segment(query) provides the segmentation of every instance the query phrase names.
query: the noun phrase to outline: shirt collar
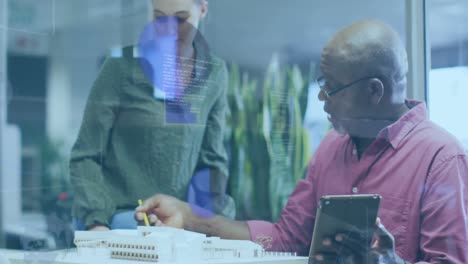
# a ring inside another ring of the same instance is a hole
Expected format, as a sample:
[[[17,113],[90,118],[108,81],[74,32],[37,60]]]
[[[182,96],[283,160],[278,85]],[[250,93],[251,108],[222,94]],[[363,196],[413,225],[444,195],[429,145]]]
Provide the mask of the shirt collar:
[[[417,125],[423,121],[427,120],[427,114],[426,105],[424,102],[413,100],[406,100],[405,102],[410,109],[408,112],[407,112],[394,123],[388,126],[382,130],[379,134],[377,138],[385,137],[387,141],[391,144],[394,149],[398,148],[400,143]]]

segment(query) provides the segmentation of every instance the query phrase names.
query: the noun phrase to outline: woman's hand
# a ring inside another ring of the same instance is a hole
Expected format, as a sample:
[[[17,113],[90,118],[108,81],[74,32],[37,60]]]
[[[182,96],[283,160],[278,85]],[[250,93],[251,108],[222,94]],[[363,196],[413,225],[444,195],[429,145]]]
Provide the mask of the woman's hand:
[[[102,225],[98,225],[94,226],[87,230],[90,231],[107,231],[111,230],[106,226]]]

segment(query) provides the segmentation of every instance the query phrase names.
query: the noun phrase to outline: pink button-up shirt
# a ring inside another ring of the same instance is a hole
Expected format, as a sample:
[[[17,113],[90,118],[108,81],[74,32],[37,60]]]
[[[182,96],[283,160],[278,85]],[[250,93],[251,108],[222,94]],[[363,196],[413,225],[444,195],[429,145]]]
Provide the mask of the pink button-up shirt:
[[[424,103],[406,101],[413,108],[396,122],[382,130],[375,141],[367,149],[359,160],[352,140],[348,135],[342,136],[332,131],[325,137],[310,164],[306,179],[299,182],[282,212],[279,220],[274,224],[261,221],[248,221],[252,241],[260,242],[267,250],[296,252],[303,256],[308,254],[312,235],[318,201],[322,195],[355,194],[370,194],[377,193],[383,196],[379,213],[382,222],[395,238],[397,254],[407,261],[425,263],[468,263],[468,158],[458,141],[450,134],[428,120]]]

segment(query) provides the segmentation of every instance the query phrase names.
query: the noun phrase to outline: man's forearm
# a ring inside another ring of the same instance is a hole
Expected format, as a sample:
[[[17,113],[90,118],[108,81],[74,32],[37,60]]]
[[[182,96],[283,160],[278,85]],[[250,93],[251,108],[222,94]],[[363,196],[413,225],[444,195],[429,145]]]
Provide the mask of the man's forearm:
[[[183,202],[171,196],[161,194],[157,194],[144,201],[142,205],[136,208],[136,219],[142,221],[146,212],[151,223],[156,225],[171,226],[169,227],[179,228],[205,234],[209,236],[213,236],[220,237],[224,239],[245,240],[250,240],[250,234],[249,228],[246,222],[236,221],[230,220],[221,216],[217,216],[208,210],[200,207]]]
[[[230,220],[221,216],[216,216],[207,218],[199,217],[194,214],[192,214],[189,219],[185,225],[185,229],[190,230],[195,232],[207,234],[209,236],[214,236],[219,237],[224,239],[241,240],[250,240],[250,234],[248,226],[246,223],[247,222]]]

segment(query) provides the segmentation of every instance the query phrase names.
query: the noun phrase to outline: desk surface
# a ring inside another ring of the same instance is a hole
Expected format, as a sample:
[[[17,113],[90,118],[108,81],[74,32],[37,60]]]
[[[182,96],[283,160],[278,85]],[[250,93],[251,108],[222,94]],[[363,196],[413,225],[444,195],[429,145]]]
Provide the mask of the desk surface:
[[[152,262],[146,262],[123,260],[117,260],[96,256],[81,256],[74,249],[57,251],[45,252],[18,251],[6,250],[0,249],[0,254],[10,260],[11,264],[47,263],[58,264],[78,264],[99,263],[120,264],[143,263],[148,264]],[[247,264],[252,264],[256,263],[261,264],[307,264],[307,257],[263,257],[265,258],[229,260],[215,260],[198,263],[201,264],[236,264],[240,263]],[[160,264],[167,264],[162,262],[154,262]],[[175,262],[169,262],[172,264],[178,264]]]

